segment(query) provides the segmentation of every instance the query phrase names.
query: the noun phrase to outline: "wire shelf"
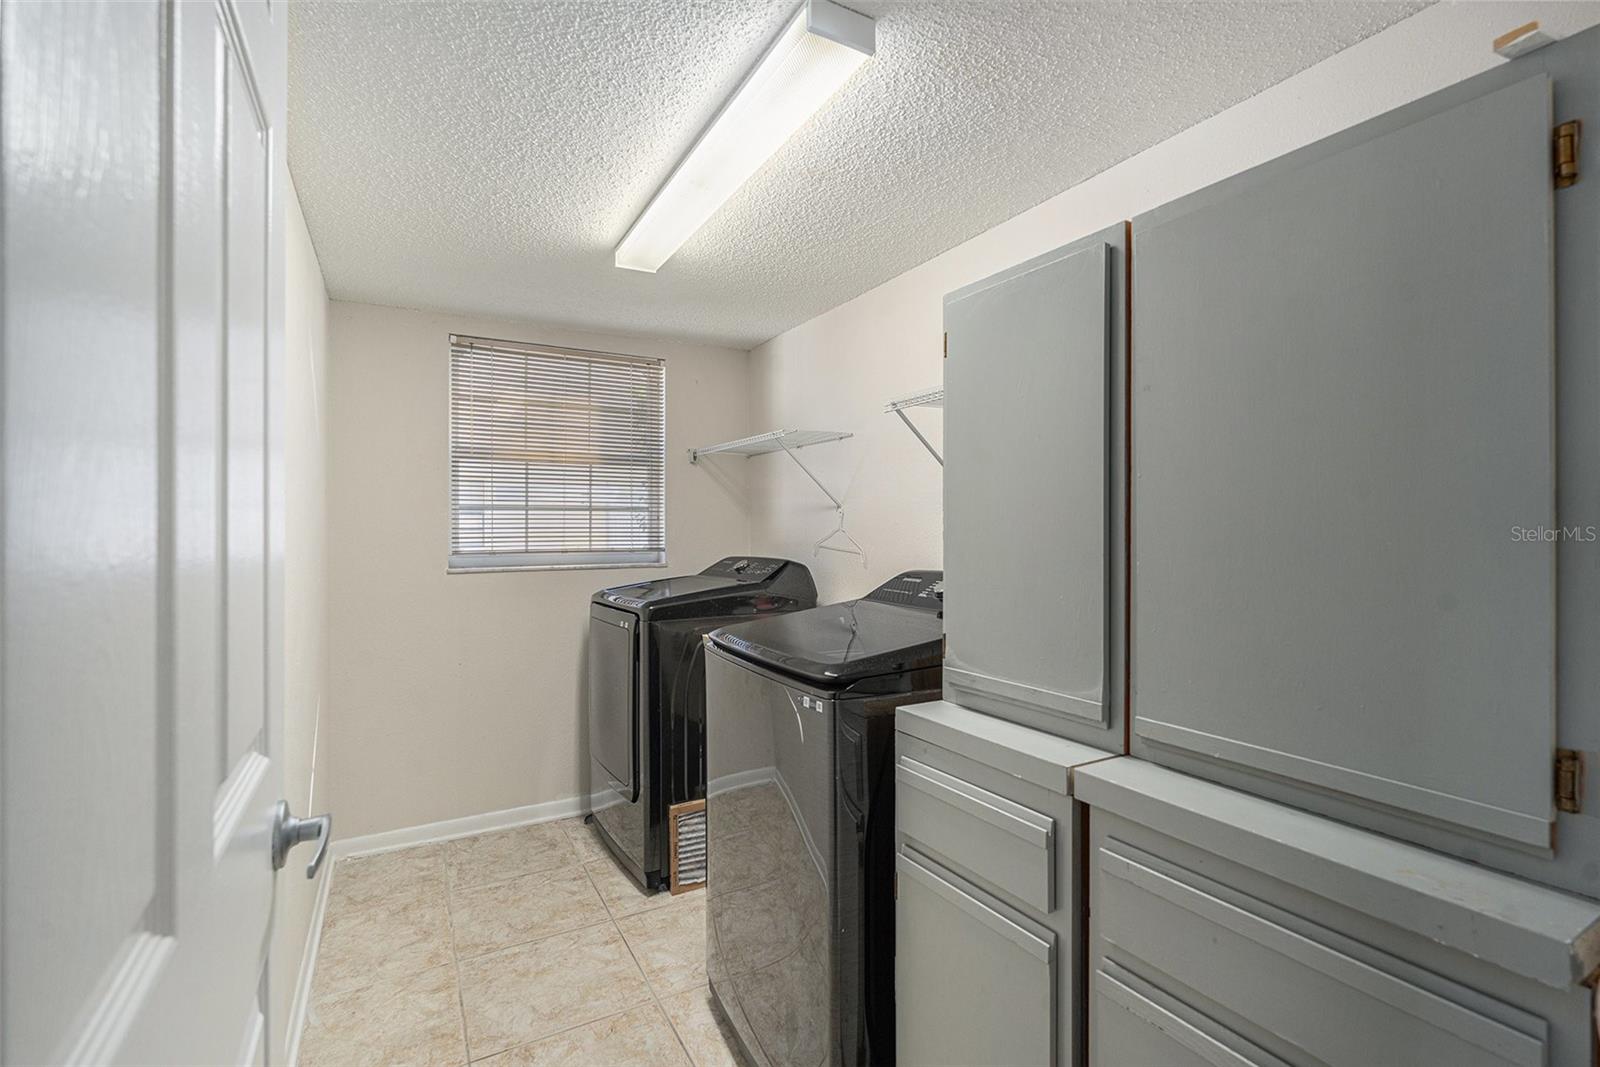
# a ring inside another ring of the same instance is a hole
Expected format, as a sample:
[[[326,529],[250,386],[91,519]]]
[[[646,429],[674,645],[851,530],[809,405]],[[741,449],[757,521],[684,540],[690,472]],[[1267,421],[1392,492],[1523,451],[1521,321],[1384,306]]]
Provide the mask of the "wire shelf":
[[[703,456],[723,454],[742,455],[747,457],[797,449],[852,437],[852,433],[837,431],[811,430],[778,430],[700,448],[690,449],[691,463]]]
[[[844,504],[794,452],[799,449],[813,445],[842,440],[853,436],[850,432],[813,430],[777,430],[715,445],[690,450],[691,463],[703,456],[721,454],[751,456],[780,452],[785,453],[831,502],[836,510],[838,519],[835,529],[813,544],[814,556],[824,549],[859,556],[864,567],[866,562],[865,550],[844,529]],[[836,537],[844,537],[849,543],[849,548],[828,543]]]
[[[889,402],[883,410],[887,413],[892,413],[915,407],[931,407],[942,408],[944,404],[945,391],[942,387],[918,392]]]

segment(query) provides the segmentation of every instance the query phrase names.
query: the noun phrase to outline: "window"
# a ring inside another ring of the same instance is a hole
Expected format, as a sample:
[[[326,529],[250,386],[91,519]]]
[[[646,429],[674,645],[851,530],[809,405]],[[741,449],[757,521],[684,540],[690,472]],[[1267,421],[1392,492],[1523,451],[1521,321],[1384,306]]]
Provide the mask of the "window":
[[[665,562],[664,495],[664,367],[659,360],[451,335],[450,497],[451,515],[450,569],[658,565]]]

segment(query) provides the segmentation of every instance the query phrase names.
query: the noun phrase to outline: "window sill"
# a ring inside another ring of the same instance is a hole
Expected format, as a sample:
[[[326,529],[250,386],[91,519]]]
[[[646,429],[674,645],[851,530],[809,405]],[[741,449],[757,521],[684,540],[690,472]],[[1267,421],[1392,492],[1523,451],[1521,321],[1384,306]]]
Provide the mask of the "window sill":
[[[664,559],[653,562],[590,562],[554,564],[521,564],[447,565],[446,574],[465,574],[556,571],[595,570],[656,569],[665,568],[668,562]]]

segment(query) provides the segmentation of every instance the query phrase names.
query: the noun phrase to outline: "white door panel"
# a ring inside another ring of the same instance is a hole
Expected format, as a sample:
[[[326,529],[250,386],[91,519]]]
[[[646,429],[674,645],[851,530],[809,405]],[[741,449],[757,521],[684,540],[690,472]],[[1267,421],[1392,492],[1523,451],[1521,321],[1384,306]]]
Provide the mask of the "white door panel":
[[[173,766],[158,718],[157,620],[160,604],[156,446],[158,435],[158,263],[160,12],[152,7],[106,5],[76,14],[54,5],[12,4],[3,8],[4,252],[4,661],[4,947],[7,1007],[0,1059],[27,1062],[91,1053],[103,1036],[106,998],[160,958],[171,917],[172,885],[155,818],[162,804],[157,768]]]
[[[281,484],[281,205],[273,175],[283,124],[285,9],[280,3],[9,4],[0,10],[4,109],[4,578],[0,689],[3,699],[3,923],[0,1059],[6,1062],[265,1062],[267,1026],[262,989],[272,907],[271,823],[282,777],[274,761],[281,689]]]
[[[224,780],[242,768],[248,754],[261,750],[265,695],[265,531],[266,474],[265,455],[266,289],[268,132],[262,108],[238,47],[228,47],[223,56],[226,95],[224,132],[226,189],[226,419],[227,463],[225,520],[228,656],[223,759]]]

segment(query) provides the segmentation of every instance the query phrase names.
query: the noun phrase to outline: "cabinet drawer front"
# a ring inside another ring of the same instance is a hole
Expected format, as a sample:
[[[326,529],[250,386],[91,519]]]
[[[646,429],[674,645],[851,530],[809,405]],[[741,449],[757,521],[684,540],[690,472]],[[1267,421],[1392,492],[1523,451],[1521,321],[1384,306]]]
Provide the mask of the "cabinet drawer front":
[[[906,849],[897,855],[896,958],[897,1057],[907,1065],[999,1063],[1018,1066],[1055,1063],[1055,936],[942,870],[932,861]]]
[[[896,820],[899,831],[912,840],[945,857],[1044,914],[1054,910],[1054,821],[1051,817],[903,755],[896,764]]]
[[[1547,1028],[1542,1020],[1460,986],[1425,987],[1404,976],[1417,973],[1404,961],[1355,942],[1114,839],[1096,855],[1103,889],[1093,907],[1114,955],[1124,951],[1322,1061],[1333,1064],[1382,1062],[1403,1048],[1406,1062],[1541,1067],[1546,1061]]]
[[[1094,1005],[1091,1026],[1091,1051],[1095,1065],[1155,1064],[1176,1067],[1289,1067],[1284,1061],[1256,1047],[1198,1011],[1149,984],[1111,960],[1105,960],[1094,976]]]

